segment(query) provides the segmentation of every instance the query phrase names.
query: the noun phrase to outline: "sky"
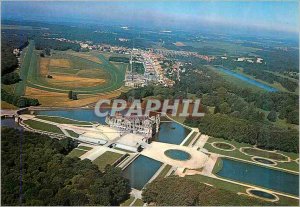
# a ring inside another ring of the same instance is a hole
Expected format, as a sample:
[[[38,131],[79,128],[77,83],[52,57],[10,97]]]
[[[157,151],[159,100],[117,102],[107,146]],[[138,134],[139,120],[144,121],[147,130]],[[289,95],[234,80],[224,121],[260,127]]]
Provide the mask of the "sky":
[[[262,2],[246,1],[201,1],[186,1],[182,2],[178,1],[165,1],[161,2],[155,1],[148,1],[144,2],[138,1],[118,1],[110,2],[106,1],[100,2],[91,1],[79,2],[60,2],[52,2],[54,1],[40,2],[33,1],[27,2],[22,1],[7,2],[3,2],[1,7],[2,19],[35,20],[59,22],[57,21],[72,22],[92,22],[102,24],[120,24],[132,26],[136,25],[148,27],[155,26],[170,28],[174,28],[215,26],[216,27],[220,26],[232,29],[236,27],[262,29],[274,31],[279,31],[295,33],[299,33],[299,2],[297,0],[288,2],[278,1],[266,1]]]

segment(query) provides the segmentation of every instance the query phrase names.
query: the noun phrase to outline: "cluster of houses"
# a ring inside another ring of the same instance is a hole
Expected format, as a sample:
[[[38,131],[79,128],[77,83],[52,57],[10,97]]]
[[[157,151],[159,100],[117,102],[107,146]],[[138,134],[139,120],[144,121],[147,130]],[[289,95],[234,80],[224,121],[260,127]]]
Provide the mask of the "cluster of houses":
[[[261,64],[262,62],[263,64],[263,59],[258,57],[257,58],[243,57],[239,57],[235,60],[233,61],[242,62],[257,63]]]
[[[141,87],[142,87],[149,84],[149,83],[158,84],[168,87],[170,87],[174,85],[174,81],[170,79],[166,76],[167,71],[162,68],[160,62],[161,55],[156,54],[151,51],[146,51],[138,49],[133,49],[132,52],[131,56],[135,58],[134,59],[133,61],[131,57],[130,65],[131,63],[131,70],[127,72],[126,76],[125,77],[125,86],[136,87],[134,88]],[[133,62],[135,62],[142,63],[144,68],[144,74],[140,74],[136,73],[132,70],[132,66]]]
[[[199,55],[200,54],[183,51],[159,50],[146,50],[126,48],[126,47],[113,46],[106,44],[95,44],[91,41],[86,41],[70,40],[63,38],[45,38],[48,39],[52,39],[58,41],[79,44],[82,49],[97,50],[101,51],[121,54],[125,54],[133,56],[135,60],[130,60],[131,68],[133,63],[134,62],[138,62],[143,64],[145,70],[144,74],[139,74],[132,71],[132,69],[128,71],[125,76],[125,86],[134,87],[142,87],[150,83],[159,84],[168,87],[174,86],[174,81],[166,76],[170,75],[175,74],[179,80],[180,64],[175,64],[167,70],[161,67],[161,59],[164,59],[166,55],[172,53],[184,55],[193,55],[203,59],[210,61],[211,57]],[[119,38],[118,41],[125,42],[129,40],[125,38]]]
[[[154,52],[158,54],[160,54],[166,56],[178,56],[191,57],[191,56],[199,58],[208,61],[206,62],[210,62],[216,58],[215,56],[202,55],[197,53],[198,52],[182,51],[173,50],[159,49],[155,49]]]

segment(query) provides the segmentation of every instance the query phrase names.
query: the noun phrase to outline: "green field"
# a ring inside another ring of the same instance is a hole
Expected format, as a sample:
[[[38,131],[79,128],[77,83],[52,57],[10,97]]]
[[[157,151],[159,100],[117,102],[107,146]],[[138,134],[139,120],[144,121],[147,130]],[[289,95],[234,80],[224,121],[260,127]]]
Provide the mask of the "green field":
[[[213,178],[201,175],[187,175],[186,178],[194,181],[195,182],[203,183],[211,185],[217,188],[219,188],[223,189],[237,193],[246,193],[246,191],[247,187],[225,181]],[[278,196],[280,200],[277,202],[276,203],[277,205],[286,206],[298,206],[299,200],[290,198],[283,196],[278,195]]]
[[[252,84],[250,84],[244,81],[223,72],[219,70],[212,66],[206,66],[209,68],[213,70],[222,76],[228,81],[238,86],[249,88],[250,88],[257,91],[265,91],[265,90],[259,87]],[[293,92],[290,92],[286,89],[279,83],[275,82],[276,83],[271,84],[260,79],[257,79],[252,76],[247,74],[242,71],[242,69],[238,69],[233,71],[236,73],[238,73],[246,77],[261,83],[268,86],[275,88],[280,91],[282,92],[286,92],[291,93]]]
[[[71,130],[66,129],[66,130],[69,134],[72,138],[73,137],[78,138],[79,136],[80,135]]]
[[[235,85],[240,87],[252,89],[252,90],[257,91],[264,92],[265,90],[256,86],[252,84],[250,84],[244,81],[232,76],[221,71],[212,66],[208,66],[206,67],[212,70],[217,73],[223,77],[224,77],[225,80]]]
[[[143,206],[144,204],[144,203],[141,199],[137,199],[133,204],[132,206]]]
[[[256,79],[256,78],[243,72],[243,69],[242,68],[238,70],[234,70],[234,72],[238,73],[249,78],[254,80],[258,82],[260,82],[264,84],[275,88],[279,90],[279,91],[291,93],[292,92],[290,92],[279,83],[278,82],[274,82],[273,84],[267,82],[260,79]]]
[[[202,48],[206,47],[220,49],[225,50],[228,55],[234,55],[243,54],[254,53],[258,50],[260,49],[252,47],[247,47],[237,43],[226,42],[222,41],[208,40],[207,41],[195,42],[197,41],[189,42],[183,42],[183,44],[187,46],[191,46],[197,48]],[[224,55],[224,53],[216,52],[215,56],[216,55]]]
[[[73,78],[75,83],[69,86],[67,84],[61,85],[52,82],[57,80],[56,77],[52,79],[44,77],[40,74],[40,69],[41,59],[39,55],[40,51],[34,50],[34,42],[31,40],[23,60],[22,59],[21,74],[20,74],[22,81],[18,83],[15,92],[16,95],[24,95],[25,93],[26,86],[47,91],[62,93],[68,93],[71,89],[78,94],[92,94],[108,92],[118,89],[123,86],[123,83],[126,69],[128,64],[111,64],[101,53],[87,53],[88,57],[86,59],[86,54],[67,51],[57,51],[53,52],[51,57],[46,57],[51,59],[50,61],[57,59],[57,60],[62,59],[70,62],[70,67],[66,68],[55,65],[45,66],[48,68],[46,72],[52,76],[59,75],[69,81]],[[90,81],[85,81],[84,77],[95,81],[99,79],[106,81],[102,84],[95,84],[91,86],[82,86],[79,84],[86,84]],[[81,82],[76,83],[76,79],[83,78]]]
[[[36,58],[40,58],[36,55],[32,57],[32,62],[36,63],[34,67],[31,68],[28,79],[28,85],[31,87],[54,92],[60,92],[67,93],[70,89],[79,94],[91,94],[116,90],[122,86],[125,75],[125,69],[126,67],[123,63],[122,67],[118,68],[104,59],[100,53],[99,58],[104,63],[101,64],[82,58],[69,55],[65,55],[64,58],[70,60],[74,66],[74,68],[68,69],[63,69],[63,75],[64,73],[71,74],[78,74],[79,77],[89,77],[100,78],[99,75],[102,76],[101,78],[106,80],[105,84],[101,85],[94,86],[88,87],[74,87],[60,86],[49,83],[44,77],[40,77],[37,65],[38,65]],[[62,71],[57,68],[53,69]],[[54,70],[50,68],[50,72]],[[85,71],[81,73],[81,69]],[[105,70],[104,74],[101,70]],[[89,74],[92,70],[93,74]],[[99,72],[95,76],[95,72]]]
[[[193,132],[193,133],[189,138],[183,145],[184,146],[188,146],[190,144],[197,134],[197,132]]]
[[[49,121],[57,123],[67,124],[80,125],[92,125],[92,123],[88,122],[74,120],[66,118],[54,116],[37,115],[36,117],[40,119]]]
[[[64,135],[64,134],[57,126],[45,123],[42,123],[38,121],[32,120],[24,120],[23,122],[30,127],[37,130],[41,130],[46,132],[50,132]]]
[[[107,165],[111,165],[112,164],[120,158],[123,155],[118,153],[107,151],[106,152],[94,160],[93,163],[97,165],[99,169],[99,170],[103,171]]]
[[[91,147],[83,146],[79,146],[76,148],[86,150],[91,150],[92,148]]]
[[[264,157],[275,160],[282,161],[287,161],[287,157],[284,156],[280,154],[267,151],[257,149],[253,148],[247,148],[243,149],[243,151],[244,152],[251,155],[260,157]]]
[[[28,73],[30,69],[33,65],[31,65],[31,60],[33,55],[33,51],[35,46],[33,41],[29,41],[29,44],[26,50],[24,50],[24,55],[21,63],[20,74],[20,78],[23,80],[16,84],[16,89],[15,87],[14,95],[18,96],[22,96],[25,95],[26,83],[28,75]]]
[[[171,165],[166,165],[160,173],[155,179],[162,178],[164,178],[169,171],[172,167]]]
[[[82,150],[76,148],[74,149],[66,156],[71,157],[78,157],[78,158],[87,152],[88,151]]]
[[[135,198],[131,196],[130,197],[130,198],[125,201],[120,205],[122,206],[128,206],[133,202]]]

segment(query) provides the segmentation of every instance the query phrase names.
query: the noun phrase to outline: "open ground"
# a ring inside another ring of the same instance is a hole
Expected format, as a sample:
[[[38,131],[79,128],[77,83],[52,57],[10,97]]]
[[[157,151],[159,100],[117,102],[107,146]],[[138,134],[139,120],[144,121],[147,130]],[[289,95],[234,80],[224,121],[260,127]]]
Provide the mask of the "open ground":
[[[30,41],[28,48],[26,48],[25,53],[22,58],[22,62],[20,74],[22,80],[13,87],[14,94],[20,96],[24,95],[33,98],[37,98],[42,106],[52,106],[75,107],[85,106],[96,102],[102,98],[113,98],[119,96],[120,93],[129,90],[124,85],[124,79],[128,64],[122,63],[115,64],[108,61],[108,58],[98,52],[85,52],[87,53],[68,51],[51,51],[51,56],[44,57],[40,57],[40,51],[34,49],[34,41]],[[69,91],[76,92],[78,100],[71,100],[68,96]]]

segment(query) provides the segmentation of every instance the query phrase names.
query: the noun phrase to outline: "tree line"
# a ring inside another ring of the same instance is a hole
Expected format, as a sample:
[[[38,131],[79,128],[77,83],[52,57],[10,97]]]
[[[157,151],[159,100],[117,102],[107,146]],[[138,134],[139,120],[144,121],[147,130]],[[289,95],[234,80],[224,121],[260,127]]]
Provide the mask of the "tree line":
[[[193,126],[197,126],[202,133],[212,136],[229,140],[233,140],[239,142],[247,143],[264,149],[275,150],[273,149],[289,152],[299,153],[299,138],[297,130],[290,129],[286,129],[268,124],[264,124],[260,122],[255,122],[237,118],[223,114],[207,114],[203,117],[198,119],[190,118],[186,119],[185,123]]]
[[[31,106],[38,106],[39,104],[39,103],[38,99],[25,97],[21,96],[17,96],[13,94],[9,93],[3,89],[1,89],[1,100],[18,107],[21,108]]]
[[[66,156],[71,150],[75,148],[78,144],[71,139],[64,139],[62,140],[52,139],[47,136],[25,131],[25,132],[9,128],[2,128],[1,135],[1,165],[1,205],[22,205],[31,206],[29,205],[44,206],[48,205],[55,206],[83,206],[85,205],[116,206],[128,198],[130,190],[129,181],[121,176],[121,170],[117,168],[107,167],[105,172],[100,172],[97,166],[87,159],[81,161],[79,158],[73,158]],[[22,155],[22,162],[20,162],[20,155]],[[20,168],[22,170],[20,175]]]
[[[297,81],[293,81],[286,77],[282,77],[271,73],[266,71],[250,68],[245,68],[244,71],[247,74],[252,76],[256,78],[267,82],[271,84],[275,83],[276,82],[280,83],[281,85],[289,91],[294,93],[298,86],[298,82]]]
[[[4,33],[2,34],[1,43],[1,82],[6,85],[13,84],[18,82],[21,80],[19,74],[15,72],[14,72],[17,68],[19,66],[17,57],[18,55],[13,54],[13,50],[15,49],[19,49],[20,51],[28,45],[28,39],[26,35],[17,34],[13,35]]]
[[[110,58],[109,56],[109,61],[117,62],[128,63],[129,63],[129,58],[127,57],[121,57],[115,56],[111,56]]]
[[[65,42],[52,39],[45,39],[42,37],[36,37],[35,39],[34,37],[35,44],[35,48],[38,50],[42,50],[47,51],[47,49],[60,50],[60,51],[73,50],[79,52],[81,47],[80,46],[79,44],[75,43]]]
[[[274,205],[278,205],[277,203],[269,202],[265,201],[255,198],[243,195],[239,195],[233,192],[226,190],[220,189],[190,180],[190,179],[185,177],[183,178],[172,176],[174,177],[170,177],[162,179],[157,179],[147,185],[143,191],[142,194],[143,201],[151,205],[160,206],[259,206]]]
[[[243,68],[243,72],[249,75],[266,82],[272,84],[276,82],[280,83],[284,88],[291,92],[295,92],[295,91],[298,86],[298,82],[296,81],[290,80],[289,78],[280,76],[272,73],[272,71],[274,72],[273,67],[269,66],[270,63],[264,64],[265,63],[260,64],[256,63],[250,63],[246,61],[238,62],[239,61],[234,61],[233,58],[228,58],[227,60],[223,60],[219,59],[214,60],[212,64],[218,65],[222,65],[227,68],[230,69],[234,70],[240,67]],[[288,65],[285,65],[286,71],[290,71]],[[282,69],[278,71],[280,72],[284,71]],[[278,63],[279,65],[284,64],[282,63]]]
[[[181,81],[176,83],[173,88],[149,85],[145,87],[131,90],[120,95],[120,98],[128,100],[133,99],[143,99],[149,97],[154,97],[161,100],[165,99],[188,98],[192,93],[196,98],[201,98],[203,109],[206,114],[203,119],[190,119],[186,120],[186,124],[199,127],[200,131],[209,135],[238,141],[260,146],[267,149],[277,149],[292,152],[297,152],[298,138],[296,131],[283,126],[277,127],[272,123],[280,119],[286,119],[287,123],[295,124],[299,124],[298,107],[298,96],[293,94],[277,92],[273,93],[254,91],[252,89],[240,87],[228,82],[220,75],[206,67],[197,67],[187,67],[187,72],[181,75]],[[209,108],[215,109],[212,112]]]

